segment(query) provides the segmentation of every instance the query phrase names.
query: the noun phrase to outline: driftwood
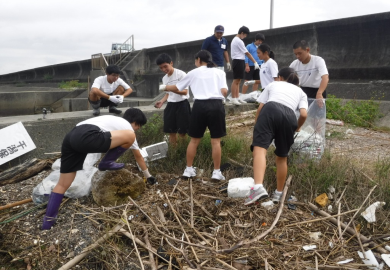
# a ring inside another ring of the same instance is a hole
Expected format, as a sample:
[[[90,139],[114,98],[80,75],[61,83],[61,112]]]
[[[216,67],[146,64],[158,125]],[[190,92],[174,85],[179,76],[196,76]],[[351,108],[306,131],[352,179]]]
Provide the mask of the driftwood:
[[[34,159],[24,162],[24,163],[9,169],[1,173],[0,174],[0,186],[3,186],[9,184],[17,183],[27,179],[37,174],[47,167],[52,165],[52,161],[50,160],[42,160],[34,158]]]
[[[372,240],[360,234],[356,237],[359,237],[362,242],[371,242],[369,245],[369,247],[376,249],[379,253],[384,254],[388,254],[389,252],[385,249],[379,246],[375,246],[375,245],[372,241]],[[332,223],[337,226],[338,222],[336,221],[338,220],[329,216],[331,215],[319,209],[318,207],[311,203],[308,203],[309,208],[315,212],[323,216],[327,217],[331,217],[328,220]],[[355,235],[356,233],[354,229],[354,228],[348,226],[342,223],[340,223],[340,227],[342,228],[351,235]]]
[[[0,211],[6,209],[14,207],[20,205],[27,203],[32,202],[32,198],[28,198],[30,199],[27,199],[20,201],[8,204],[4,206],[0,206]]]

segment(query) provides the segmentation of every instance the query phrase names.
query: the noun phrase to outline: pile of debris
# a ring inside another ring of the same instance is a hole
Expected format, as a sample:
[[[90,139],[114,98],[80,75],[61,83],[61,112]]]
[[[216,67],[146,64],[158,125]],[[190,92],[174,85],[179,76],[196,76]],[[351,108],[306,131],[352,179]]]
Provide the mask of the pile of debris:
[[[129,197],[126,204],[109,206],[98,206],[91,196],[76,200],[64,200],[57,223],[50,231],[40,231],[39,226],[45,210],[33,211],[11,222],[4,223],[4,211],[0,213],[0,230],[1,234],[0,255],[0,265],[10,265],[10,261],[15,262],[24,262],[28,269],[69,269],[75,266],[79,269],[341,269],[387,269],[384,262],[389,263],[389,236],[384,233],[384,228],[388,229],[387,218],[382,210],[377,210],[377,222],[367,224],[375,234],[363,236],[355,222],[366,207],[371,193],[358,209],[349,209],[342,199],[344,192],[334,190],[330,192],[337,201],[328,200],[321,208],[309,202],[300,202],[292,196],[292,191],[288,190],[292,177],[288,178],[283,197],[283,203],[278,205],[257,203],[249,207],[243,206],[243,199],[227,197],[227,182],[216,182],[203,176],[188,180],[172,174],[160,174],[156,185],[146,187],[142,195],[133,199]],[[42,174],[39,178],[26,183],[32,185],[42,180]],[[136,172],[136,166],[126,165],[127,170]],[[328,208],[331,202],[337,211]],[[9,184],[4,192],[11,188]],[[26,230],[26,225],[32,228]],[[33,206],[24,210],[30,210]]]

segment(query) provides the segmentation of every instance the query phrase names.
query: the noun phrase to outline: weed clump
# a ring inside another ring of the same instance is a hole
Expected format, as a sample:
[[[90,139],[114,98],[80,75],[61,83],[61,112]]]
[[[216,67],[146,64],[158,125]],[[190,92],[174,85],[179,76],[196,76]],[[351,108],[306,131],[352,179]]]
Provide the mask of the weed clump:
[[[63,81],[57,86],[61,89],[66,89],[83,88],[88,88],[87,83],[81,83],[77,80],[73,80],[65,82]]]
[[[353,124],[357,126],[366,127],[373,127],[376,120],[380,117],[379,110],[379,103],[372,100],[360,100],[362,101],[352,100],[343,102],[343,100],[332,95],[328,95],[328,97],[326,100],[326,111],[327,109],[326,117],[329,119],[334,119],[343,120],[344,122]]]

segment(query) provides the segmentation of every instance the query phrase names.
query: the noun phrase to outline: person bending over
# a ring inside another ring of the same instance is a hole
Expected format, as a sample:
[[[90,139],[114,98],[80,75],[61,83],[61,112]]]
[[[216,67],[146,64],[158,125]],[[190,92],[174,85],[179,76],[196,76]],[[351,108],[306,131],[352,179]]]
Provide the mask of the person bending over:
[[[76,172],[83,169],[83,163],[88,153],[106,153],[99,164],[98,167],[100,171],[113,170],[119,170],[124,167],[124,163],[116,163],[116,160],[130,148],[134,155],[136,160],[143,172],[149,183],[154,183],[155,179],[149,172],[144,160],[139,150],[138,144],[136,140],[135,131],[142,127],[148,121],[142,111],[135,108],[130,108],[124,113],[123,118],[109,115],[88,119],[77,124],[65,137],[62,144],[61,153],[60,179],[50,194],[46,212],[43,222],[42,229],[47,230],[51,228],[54,224],[58,214],[58,210],[65,192],[70,187],[76,176]]]
[[[299,85],[299,80],[293,69],[289,68],[284,68],[279,71],[278,77],[279,81],[272,82],[266,87],[262,93],[259,107],[256,114],[255,125],[253,133],[253,141],[251,147],[253,154],[253,158],[254,178],[255,184],[243,205],[249,205],[260,199],[268,197],[268,193],[263,186],[264,177],[266,168],[266,158],[267,150],[273,139],[276,147],[275,152],[276,156],[276,168],[277,188],[273,194],[272,200],[275,204],[280,201],[287,174],[287,157],[291,146],[294,142],[294,133],[299,132],[307,117],[307,110],[308,106],[306,94],[296,85]],[[294,111],[299,109],[300,113],[298,121]]]

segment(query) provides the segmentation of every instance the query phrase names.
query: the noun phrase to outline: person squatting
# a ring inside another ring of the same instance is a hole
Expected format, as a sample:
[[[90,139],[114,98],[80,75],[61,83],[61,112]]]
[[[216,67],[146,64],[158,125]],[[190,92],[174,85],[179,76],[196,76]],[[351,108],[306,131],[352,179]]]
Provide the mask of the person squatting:
[[[307,117],[308,97],[322,99],[326,97],[326,89],[329,79],[325,61],[319,56],[311,55],[308,42],[302,39],[293,44],[293,52],[297,58],[290,66],[279,70],[274,53],[269,45],[264,43],[265,37],[262,33],[256,35],[254,42],[245,47],[243,40],[250,33],[247,27],[241,27],[231,44],[232,65],[230,65],[227,40],[223,36],[224,26],[218,25],[213,36],[207,38],[200,51],[195,54],[194,61],[195,68],[187,73],[174,67],[171,56],[165,53],[159,54],[154,62],[165,75],[159,88],[165,95],[154,104],[159,109],[167,102],[164,112],[164,132],[169,134],[170,147],[175,147],[178,140],[183,140],[187,134],[190,138],[186,153],[186,166],[182,175],[185,178],[196,177],[196,171],[193,166],[199,144],[208,127],[211,137],[212,157],[214,169],[210,178],[223,182],[225,178],[221,171],[221,138],[226,136],[226,128],[224,103],[228,89],[223,59],[226,61],[228,72],[232,68],[234,77],[232,85],[232,104],[237,106],[243,103],[239,96],[239,82],[245,78],[245,93],[250,85],[254,85],[254,92],[260,84],[262,93],[257,101],[259,105],[256,115],[252,141],[250,148],[253,153],[253,172],[255,184],[243,205],[250,205],[269,196],[263,184],[266,165],[266,156],[268,148],[273,140],[275,144],[277,189],[272,193],[272,200],[275,204],[280,201],[287,174],[287,157],[294,140],[295,133],[299,132]],[[88,98],[93,110],[93,117],[77,124],[64,138],[61,150],[61,164],[59,181],[50,194],[46,212],[43,221],[42,230],[49,230],[55,223],[63,196],[74,180],[78,170],[82,170],[84,161],[88,153],[106,153],[98,165],[99,170],[119,170],[124,167],[124,163],[116,163],[117,159],[130,148],[149,185],[155,183],[155,178],[151,175],[141,154],[136,138],[135,132],[147,123],[146,115],[138,108],[127,109],[122,117],[117,117],[123,112],[116,108],[132,91],[131,87],[119,77],[121,72],[118,66],[111,65],[106,68],[106,75],[96,78]],[[101,107],[109,107],[109,113],[116,114],[100,116]],[[189,88],[192,93],[194,102],[191,110],[189,101]],[[213,60],[214,55],[218,61],[217,65]],[[298,120],[295,111],[299,111]]]

